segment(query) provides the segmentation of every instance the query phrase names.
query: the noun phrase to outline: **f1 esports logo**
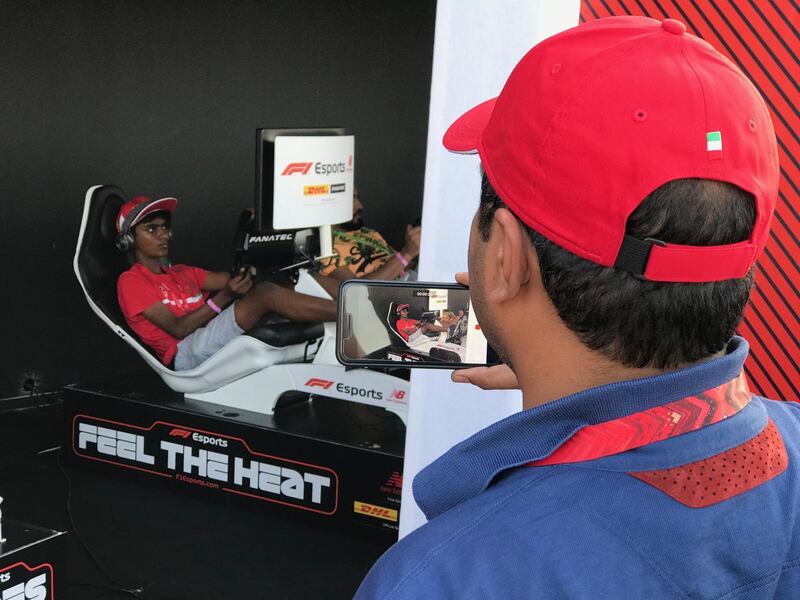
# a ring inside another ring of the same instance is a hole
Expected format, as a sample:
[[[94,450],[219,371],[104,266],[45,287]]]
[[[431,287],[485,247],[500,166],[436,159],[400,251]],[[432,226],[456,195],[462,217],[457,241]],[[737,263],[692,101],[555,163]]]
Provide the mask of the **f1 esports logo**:
[[[53,600],[52,583],[53,577],[52,566],[48,564],[43,564],[31,569],[25,562],[19,562],[0,571],[0,600]]]
[[[252,451],[244,439],[159,421],[144,427],[78,414],[73,420],[72,441],[75,455],[84,458],[174,480],[181,483],[246,496],[295,508],[330,515],[336,512],[338,505],[338,474],[329,468]]]
[[[323,389],[329,389],[334,383],[334,381],[326,380],[318,378],[310,378],[304,385],[307,387],[319,387]]]
[[[188,430],[181,429],[176,427],[172,429],[169,433],[170,436],[179,437],[185,439],[190,436],[192,432]]]
[[[285,168],[281,174],[281,176],[286,176],[298,173],[302,175],[306,175],[314,164],[310,162],[296,162],[294,163],[289,163]]]
[[[318,161],[314,163],[310,162],[298,162],[288,163],[281,173],[281,176],[288,176],[294,174],[299,174],[304,175],[308,174],[313,165],[315,175],[322,175],[327,176],[352,170],[352,160],[349,158],[350,166],[346,166],[345,162],[327,163]]]
[[[349,385],[339,382],[317,378],[311,378],[303,385],[308,388],[319,387],[328,391],[335,383],[335,391],[341,394],[356,398],[369,398],[379,400],[383,400],[383,392],[377,390]],[[395,395],[400,393],[397,399],[403,400],[404,392],[395,391]]]

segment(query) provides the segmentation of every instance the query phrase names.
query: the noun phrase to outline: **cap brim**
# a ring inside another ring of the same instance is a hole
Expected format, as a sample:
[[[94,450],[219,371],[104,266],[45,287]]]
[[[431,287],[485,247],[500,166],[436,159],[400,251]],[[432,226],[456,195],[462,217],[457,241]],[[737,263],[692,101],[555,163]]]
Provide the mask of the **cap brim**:
[[[471,154],[477,152],[479,140],[492,114],[496,100],[494,98],[477,105],[465,113],[450,125],[443,138],[443,144],[446,149],[456,153]]]
[[[174,212],[177,205],[177,199],[173,197],[167,197],[153,200],[142,209],[131,223],[129,227],[131,228],[141,221],[146,216],[154,212],[161,211]]]

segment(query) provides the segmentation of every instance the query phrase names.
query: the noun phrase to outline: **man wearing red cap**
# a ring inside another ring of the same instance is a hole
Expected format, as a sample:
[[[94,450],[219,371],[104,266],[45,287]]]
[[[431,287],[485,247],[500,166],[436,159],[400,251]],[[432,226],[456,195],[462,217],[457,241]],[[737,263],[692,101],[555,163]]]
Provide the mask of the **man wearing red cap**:
[[[116,223],[117,231],[116,244],[118,249],[129,254],[134,262],[131,268],[120,276],[117,287],[119,304],[126,321],[141,340],[152,348],[163,363],[177,370],[188,370],[197,366],[235,337],[259,324],[267,314],[275,314],[293,320],[333,321],[336,317],[335,303],[331,300],[304,295],[268,282],[262,282],[254,286],[249,272],[244,271],[233,277],[224,272],[210,272],[194,266],[165,264],[169,248],[171,216],[177,204],[176,198],[151,199],[145,196],[136,196],[120,208]]]
[[[489,388],[520,387],[524,410],[471,436],[422,470],[413,481],[414,497],[430,521],[389,550],[372,569],[359,590],[357,598],[700,598],[735,599],[797,598],[800,581],[800,405],[758,398],[749,391],[743,371],[748,342],[734,335],[752,286],[754,263],[766,241],[778,190],[779,169],[774,131],[764,101],[738,68],[676,21],[617,16],[575,27],[539,43],[516,66],[498,97],[466,113],[445,133],[444,144],[450,151],[479,154],[484,174],[480,206],[470,234],[469,273],[457,278],[470,285],[474,308],[489,342],[504,359],[504,366],[455,371],[452,380]]]

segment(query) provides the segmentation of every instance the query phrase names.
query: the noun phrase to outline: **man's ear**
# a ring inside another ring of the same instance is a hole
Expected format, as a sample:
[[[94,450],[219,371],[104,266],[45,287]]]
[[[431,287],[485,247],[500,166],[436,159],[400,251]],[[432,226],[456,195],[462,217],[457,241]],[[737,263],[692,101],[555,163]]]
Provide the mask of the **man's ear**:
[[[520,289],[529,282],[531,275],[531,253],[532,249],[527,235],[518,219],[506,208],[500,208],[495,212],[492,228],[491,238],[493,242],[491,259],[495,261],[496,268],[491,287],[487,292],[490,301],[499,304],[513,299],[520,293]]]

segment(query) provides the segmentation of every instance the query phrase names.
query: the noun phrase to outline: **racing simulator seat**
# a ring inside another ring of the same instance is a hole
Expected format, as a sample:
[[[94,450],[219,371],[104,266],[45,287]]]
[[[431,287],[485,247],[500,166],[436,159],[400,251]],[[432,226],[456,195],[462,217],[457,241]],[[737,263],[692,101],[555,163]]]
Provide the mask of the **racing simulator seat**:
[[[234,339],[195,369],[184,371],[175,371],[162,364],[128,327],[117,302],[116,283],[120,274],[128,268],[125,256],[114,247],[115,219],[120,207],[129,199],[120,188],[110,185],[96,185],[88,189],[73,263],[74,271],[92,311],[118,336],[131,346],[170,388],[190,398],[234,408],[269,414],[273,414],[279,398],[288,391],[299,391],[381,407],[397,414],[406,423],[409,381],[382,373],[363,369],[347,370],[335,359],[335,323],[293,322],[288,321],[267,323]],[[300,269],[296,288],[299,292],[330,298],[307,271]]]

